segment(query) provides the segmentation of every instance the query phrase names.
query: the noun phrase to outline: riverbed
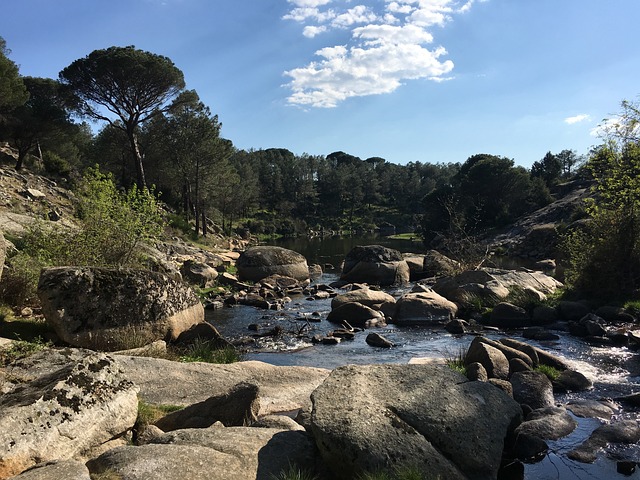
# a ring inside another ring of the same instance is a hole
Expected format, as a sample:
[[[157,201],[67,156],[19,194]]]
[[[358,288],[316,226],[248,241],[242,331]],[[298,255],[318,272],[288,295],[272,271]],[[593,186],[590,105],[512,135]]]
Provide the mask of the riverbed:
[[[365,340],[368,331],[357,334],[353,340],[333,345],[313,345],[311,339],[312,335],[328,333],[339,326],[325,321],[331,309],[331,299],[314,300],[299,294],[280,311],[264,310],[243,306],[207,311],[207,319],[226,337],[233,340],[250,337],[252,342],[242,357],[247,360],[257,360],[276,365],[293,365],[323,367],[331,369],[345,364],[406,363],[418,358],[436,362],[455,358],[467,349],[473,338],[472,334],[453,335],[438,327],[399,327],[391,325],[373,330],[394,343],[394,347],[389,349],[370,347]],[[562,331],[554,331],[560,336],[560,340],[549,342],[525,341],[569,360],[575,370],[580,371],[594,383],[594,388],[586,392],[556,396],[557,403],[565,403],[573,399],[591,399],[612,398],[640,391],[640,360],[638,354],[624,347],[595,347]],[[630,477],[617,474],[615,460],[611,458],[602,458],[590,466],[569,460],[564,455],[584,441],[599,422],[592,419],[577,419],[580,427],[571,435],[555,442],[549,442],[550,452],[541,462],[525,466],[525,479],[585,479],[640,478],[637,472]],[[333,241],[329,250],[301,244],[297,248],[313,263],[337,265],[344,257],[346,248],[360,244],[357,240],[351,243]],[[622,448],[618,453],[623,457],[640,460],[640,447],[633,445]],[[493,339],[509,336],[523,341],[520,331],[490,332],[486,335]],[[315,283],[328,284],[338,279],[338,270],[329,270]],[[617,417],[639,419],[640,415],[636,409],[626,408]],[[420,252],[421,244],[406,242],[398,250]],[[285,335],[256,337],[276,327],[283,329]],[[396,298],[407,292],[411,286],[386,290]]]

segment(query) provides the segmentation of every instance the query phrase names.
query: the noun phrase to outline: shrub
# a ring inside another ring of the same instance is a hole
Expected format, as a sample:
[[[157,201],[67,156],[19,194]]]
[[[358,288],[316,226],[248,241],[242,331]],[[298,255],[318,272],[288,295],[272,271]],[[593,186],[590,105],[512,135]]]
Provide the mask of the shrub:
[[[183,362],[201,362],[221,364],[225,364],[234,363],[240,361],[241,357],[235,348],[229,347],[220,349],[215,347],[212,343],[201,339],[196,339],[195,342],[187,346],[183,351],[179,352],[179,359]]]
[[[0,349],[0,366],[4,367],[16,360],[27,357],[41,351],[51,347],[51,342],[45,342],[42,338],[38,337],[32,341],[15,341],[8,347]]]

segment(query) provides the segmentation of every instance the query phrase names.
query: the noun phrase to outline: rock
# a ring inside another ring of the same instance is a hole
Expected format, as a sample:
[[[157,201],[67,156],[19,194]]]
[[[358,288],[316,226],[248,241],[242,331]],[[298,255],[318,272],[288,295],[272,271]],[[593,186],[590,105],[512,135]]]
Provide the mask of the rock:
[[[147,345],[141,347],[130,349],[113,352],[114,354],[127,355],[137,356],[158,357],[163,357],[167,355],[167,345],[165,341],[160,340]]]
[[[595,315],[602,318],[607,322],[616,323],[634,323],[635,319],[632,315],[626,312],[623,307],[609,306],[602,306],[595,311]]]
[[[32,200],[38,201],[43,200],[47,197],[44,193],[37,189],[31,188],[27,188],[24,193],[24,195],[28,198]]]
[[[218,276],[217,280],[219,284],[224,285],[235,287],[239,282],[238,278],[235,276],[227,272],[223,272]]]
[[[176,340],[175,343],[179,345],[191,345],[198,341],[204,342],[218,349],[229,348],[233,348],[232,344],[223,337],[213,325],[207,322],[203,322],[195,325],[180,334]]]
[[[239,383],[229,390],[198,403],[193,404],[180,410],[170,413],[156,421],[155,425],[165,432],[188,428],[206,428],[219,421],[225,426],[244,426],[256,420],[259,409],[259,402],[258,397],[259,387],[248,383]]]
[[[401,297],[396,303],[396,309],[393,318],[394,323],[400,325],[416,325],[447,322],[454,318],[458,309],[456,304],[450,301],[433,291],[428,292],[408,293]]]
[[[556,309],[552,307],[545,305],[539,305],[534,308],[532,314],[532,324],[537,325],[546,325],[554,323],[558,320],[558,313]]]
[[[591,336],[598,336],[603,337],[607,335],[607,332],[603,325],[605,320],[592,313],[589,313],[580,319],[579,323],[585,327],[588,335]]]
[[[526,343],[517,341],[517,340],[509,338],[502,338],[499,342],[511,347],[522,351],[526,353],[531,357],[533,356],[537,357],[537,360],[534,359],[534,366],[540,364],[550,366],[561,371],[566,370],[570,368],[569,364],[562,358],[558,356],[536,347],[534,347]]]
[[[593,388],[593,383],[581,373],[573,370],[568,369],[561,372],[558,378],[553,383],[555,392],[578,392],[588,390]]]
[[[187,259],[182,265],[180,270],[182,277],[190,283],[194,284],[202,288],[208,288],[214,285],[219,274],[217,270],[206,264]]]
[[[496,478],[505,441],[513,427],[520,421],[521,409],[516,403],[501,391],[483,382],[470,382],[449,368],[426,365],[348,365],[335,369],[323,384],[313,393],[312,430],[322,457],[333,473],[333,478],[352,479],[366,471],[387,472],[406,466],[416,468],[425,477],[455,479],[483,479]]]
[[[455,261],[435,250],[429,250],[424,256],[422,269],[425,277],[437,277],[447,275],[453,275],[460,270],[460,266],[459,262]]]
[[[527,312],[522,308],[506,302],[502,302],[494,307],[490,315],[488,324],[494,326],[501,328],[519,328],[528,326],[531,324],[531,320]]]
[[[157,446],[180,447],[197,446],[207,448],[216,454],[223,453],[229,456],[230,465],[210,460],[208,456],[204,456],[199,459],[209,470],[206,479],[231,478],[235,480],[244,479],[271,479],[288,469],[291,464],[302,470],[314,470],[316,462],[316,452],[312,437],[304,431],[283,430],[270,428],[240,427],[223,428],[215,426],[207,429],[187,429],[168,433],[156,439]],[[175,456],[171,460],[177,459],[183,457]],[[183,480],[184,477],[171,477]],[[237,468],[238,460],[241,467]]]
[[[309,265],[309,278],[312,280],[316,280],[321,278],[323,274],[324,273],[321,265],[315,264],[311,264],[313,265]]]
[[[270,428],[275,428],[280,430],[299,431],[305,431],[305,427],[290,417],[285,415],[268,415],[258,419],[258,420],[251,424],[251,427]]]
[[[343,304],[334,309],[328,314],[327,319],[330,322],[341,324],[346,321],[350,326],[361,328],[366,328],[378,325],[383,324],[385,319],[383,313],[356,302]]]
[[[488,379],[488,375],[486,370],[483,365],[479,362],[474,362],[466,365],[466,374],[467,378],[471,381],[477,381],[486,382]]]
[[[572,321],[578,321],[590,312],[590,308],[583,303],[571,301],[560,301],[558,305],[558,310],[560,317],[565,320]]]
[[[516,428],[516,435],[525,434],[537,437],[546,440],[556,440],[566,436],[573,432],[578,425],[565,408],[561,407],[550,406],[545,408],[537,409],[532,412],[526,417],[525,421]]]
[[[135,445],[142,445],[150,443],[156,438],[166,433],[156,426],[151,424],[149,425],[144,425],[137,427],[137,434],[135,440]]]
[[[509,369],[510,375],[517,372],[527,371],[531,371],[532,367],[525,362],[519,358],[513,358],[509,360]]]
[[[593,463],[597,458],[597,452],[612,443],[619,444],[634,444],[640,441],[640,428],[637,420],[623,420],[612,424],[603,425],[597,428],[585,442],[578,447],[567,454],[570,459],[585,463]]]
[[[309,270],[306,259],[301,254],[284,248],[273,246],[259,246],[249,248],[242,253],[236,262],[239,277],[241,281],[252,281],[256,282],[266,277],[276,274],[293,278],[300,281],[305,281],[309,279]]]
[[[140,387],[140,398],[151,404],[188,406],[196,402],[202,402],[212,396],[222,395],[231,390],[240,382],[258,385],[259,389],[260,416],[274,413],[291,411],[306,407],[310,408],[310,393],[329,375],[329,370],[320,368],[275,366],[256,361],[237,362],[232,364],[180,363],[157,358],[117,356],[119,364],[123,367],[126,377]]]
[[[415,254],[403,254],[403,257],[409,268],[410,276],[410,281],[414,282],[422,279],[427,276],[424,271],[423,264],[424,266],[424,256]]]
[[[1,231],[0,232],[0,278],[1,278],[4,265],[6,257],[6,242],[3,235]]]
[[[547,376],[540,372],[532,371],[514,373],[510,378],[513,388],[514,399],[519,403],[528,405],[535,410],[541,408],[549,407],[554,405],[553,388],[551,383]]]
[[[55,353],[44,352],[22,365],[50,362],[27,370],[32,374],[23,378],[26,382],[18,385],[0,397],[0,478],[7,478],[41,462],[76,458],[104,443],[123,435],[132,428],[136,420],[138,406],[137,387],[124,376],[118,363],[112,358],[102,353],[70,352],[54,361]],[[20,372],[20,365],[16,365],[13,371]]]
[[[545,441],[539,437],[525,433],[519,433],[516,438],[516,442],[513,448],[512,454],[515,458],[528,463],[532,463],[541,460],[548,450],[549,447]]]
[[[620,410],[613,402],[605,400],[602,401],[583,399],[569,401],[566,408],[572,412],[575,416],[585,418],[597,418],[609,421],[614,414]]]
[[[395,298],[387,293],[382,291],[365,288],[353,290],[338,295],[331,300],[331,308],[334,309],[339,307],[347,303],[357,302],[368,307],[380,309],[378,308],[384,304],[395,304],[396,302]]]
[[[193,325],[204,321],[204,308],[193,291],[185,285],[177,282],[162,274],[147,271],[128,269],[111,269],[92,267],[59,267],[42,270],[38,287],[38,294],[47,323],[53,328],[60,339],[73,346],[109,351],[120,350],[148,344],[157,340],[174,340],[184,331]]]
[[[508,360],[515,359],[519,359],[523,362],[529,367],[533,367],[534,363],[530,356],[526,353],[520,350],[511,347],[501,342],[494,341],[488,338],[483,336],[479,336],[474,339],[474,341],[485,343],[501,351],[505,356]]]
[[[536,262],[534,266],[538,269],[544,272],[546,272],[553,271],[556,267],[556,261],[553,259],[546,259]]]
[[[19,475],[12,477],[12,480],[50,480],[54,479],[75,480],[91,480],[89,472],[86,466],[82,462],[74,460],[63,460],[59,461],[45,462],[37,465]]]
[[[523,329],[522,334],[524,338],[533,340],[542,341],[556,341],[560,339],[560,336],[549,331],[542,327],[530,327]]]
[[[482,341],[480,337],[476,337],[472,342],[465,357],[465,364],[468,365],[475,362],[482,364],[486,371],[489,378],[496,378],[506,380],[509,374],[509,364],[507,359],[503,352],[496,348]]]
[[[385,286],[392,285],[401,285],[409,282],[410,274],[408,265],[402,256],[398,251],[378,245],[370,245],[368,246],[356,246],[346,255],[340,279],[345,282],[360,282]]]
[[[463,320],[459,319],[453,319],[447,323],[444,328],[448,332],[452,334],[460,335],[465,333],[468,323]]]
[[[498,388],[510,397],[513,398],[513,391],[511,383],[509,381],[495,378],[490,378],[486,381],[490,384]]]
[[[124,446],[113,449],[104,453],[97,458],[90,460],[87,465],[91,473],[97,478],[110,478],[132,480],[210,480],[214,471],[216,480],[235,480],[241,478],[251,478],[241,460],[233,455],[195,444],[181,445],[146,444],[139,446]]]
[[[366,343],[371,346],[385,348],[390,348],[394,346],[392,342],[385,338],[381,335],[377,333],[369,333],[366,338]]]

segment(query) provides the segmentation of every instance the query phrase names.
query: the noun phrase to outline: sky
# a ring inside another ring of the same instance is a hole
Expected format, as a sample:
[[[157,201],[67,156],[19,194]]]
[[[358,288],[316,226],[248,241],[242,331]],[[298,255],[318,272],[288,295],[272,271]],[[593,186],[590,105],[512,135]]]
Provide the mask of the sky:
[[[326,155],[339,150],[362,158],[381,157],[392,163],[423,162],[463,162],[473,154],[486,153],[513,158],[516,164],[528,167],[547,153],[570,149],[582,155],[601,142],[597,126],[619,112],[621,100],[637,100],[640,93],[640,1],[634,0],[6,0],[1,3],[0,31],[22,75],[55,78],[64,67],[97,49],[129,45],[170,58],[184,74],[188,89],[194,89],[222,123],[222,135],[240,149],[285,148],[297,154]]]

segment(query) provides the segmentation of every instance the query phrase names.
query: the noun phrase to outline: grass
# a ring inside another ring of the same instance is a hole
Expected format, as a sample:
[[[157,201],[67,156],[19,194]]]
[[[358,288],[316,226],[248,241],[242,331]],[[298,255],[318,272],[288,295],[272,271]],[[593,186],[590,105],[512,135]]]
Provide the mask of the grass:
[[[138,414],[136,422],[136,426],[139,427],[152,424],[168,414],[182,409],[184,407],[176,405],[158,405],[146,403],[142,400],[138,400]]]
[[[40,351],[50,348],[52,344],[49,342],[45,342],[42,338],[38,337],[30,341],[17,340],[7,347],[5,348],[0,348],[0,367],[5,366],[15,361],[32,355]]]
[[[196,341],[184,349],[179,355],[180,362],[200,362],[220,364],[228,364],[240,361],[242,357],[234,347],[228,347],[220,349],[215,347],[212,343],[205,340],[196,339]]]
[[[466,356],[467,350],[461,346],[455,354],[449,353],[445,360],[445,364],[450,368],[455,371],[465,376],[467,373],[465,364],[466,360]]]
[[[0,319],[0,337],[16,340],[32,341],[38,338],[43,338],[53,331],[43,319],[31,318],[16,318],[9,314],[3,309],[2,317]]]
[[[558,380],[556,379],[561,375],[561,371],[553,367],[546,365],[541,365],[543,364],[536,366],[535,371],[537,371],[543,373],[548,377],[550,381]]]
[[[270,479],[273,480],[317,480],[318,476],[312,472],[306,469],[301,469],[295,465],[289,463],[289,466],[276,475],[271,474]]]
[[[640,315],[640,300],[632,300],[625,302],[623,306],[624,310],[635,317],[639,317]]]
[[[395,240],[404,240],[411,241],[422,242],[422,240],[419,234],[415,233],[402,233],[400,234],[395,234],[387,237],[387,238]]]

